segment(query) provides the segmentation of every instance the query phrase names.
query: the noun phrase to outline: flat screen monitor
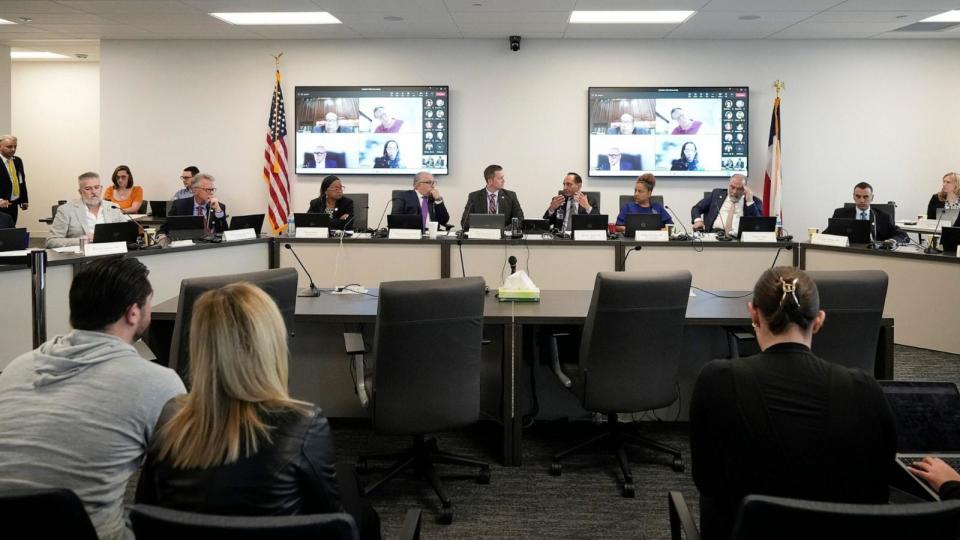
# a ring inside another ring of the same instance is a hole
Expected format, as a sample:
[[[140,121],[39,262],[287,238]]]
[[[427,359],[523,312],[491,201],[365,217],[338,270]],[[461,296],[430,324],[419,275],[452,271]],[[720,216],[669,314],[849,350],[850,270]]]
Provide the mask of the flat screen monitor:
[[[661,177],[705,177],[728,176],[736,171],[747,175],[749,163],[749,87],[590,87],[588,91],[588,168],[590,176],[632,177],[649,172]]]
[[[295,90],[295,170],[297,174],[315,175],[339,174],[387,174],[409,175],[425,169],[435,175],[446,175],[449,168],[449,86],[406,86],[340,87],[297,86]]]

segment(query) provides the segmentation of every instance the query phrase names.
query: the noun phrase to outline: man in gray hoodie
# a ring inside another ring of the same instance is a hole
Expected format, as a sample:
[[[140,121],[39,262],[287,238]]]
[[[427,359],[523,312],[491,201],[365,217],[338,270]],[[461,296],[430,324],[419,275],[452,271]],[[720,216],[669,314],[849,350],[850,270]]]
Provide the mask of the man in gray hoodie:
[[[14,359],[0,375],[0,487],[13,485],[26,486],[42,485],[69,488],[80,497],[101,539],[133,538],[123,518],[123,498],[127,481],[137,470],[165,402],[186,390],[174,371],[142,359],[132,344],[144,333],[150,323],[152,292],[147,269],[137,258],[100,258],[78,266],[69,293],[71,332],[48,341],[35,350]]]

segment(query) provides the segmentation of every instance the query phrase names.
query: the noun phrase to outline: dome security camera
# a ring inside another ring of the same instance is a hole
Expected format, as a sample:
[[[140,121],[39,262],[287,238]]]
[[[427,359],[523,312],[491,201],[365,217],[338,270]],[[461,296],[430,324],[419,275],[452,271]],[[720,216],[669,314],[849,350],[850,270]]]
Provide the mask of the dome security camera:
[[[510,50],[517,53],[520,49],[521,36],[517,35],[509,36],[509,42]]]

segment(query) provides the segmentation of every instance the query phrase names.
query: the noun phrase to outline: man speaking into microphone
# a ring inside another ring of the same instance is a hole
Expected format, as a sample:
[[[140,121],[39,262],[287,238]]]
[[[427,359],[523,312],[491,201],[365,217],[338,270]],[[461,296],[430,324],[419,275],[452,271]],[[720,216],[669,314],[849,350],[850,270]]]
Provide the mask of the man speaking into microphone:
[[[582,187],[582,179],[580,175],[574,172],[568,172],[563,179],[563,188],[561,192],[552,198],[543,219],[549,220],[551,227],[566,234],[572,230],[572,214],[600,214],[599,205],[594,196],[588,195],[581,191]]]
[[[215,178],[211,175],[206,173],[201,173],[194,176],[191,183],[191,189],[194,197],[175,200],[168,211],[168,216],[200,216],[204,218],[205,233],[210,234],[223,232],[227,228],[226,215],[226,207],[216,196]],[[165,224],[158,228],[158,237],[167,235],[167,228]]]

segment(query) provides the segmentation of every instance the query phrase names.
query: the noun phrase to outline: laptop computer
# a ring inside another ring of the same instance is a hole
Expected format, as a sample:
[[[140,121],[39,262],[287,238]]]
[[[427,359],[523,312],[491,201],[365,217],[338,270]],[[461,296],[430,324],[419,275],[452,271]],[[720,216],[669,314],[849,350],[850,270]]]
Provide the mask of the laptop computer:
[[[940,246],[944,253],[950,255],[956,255],[957,251],[957,246],[960,245],[960,227],[952,226],[954,227],[946,226],[941,228]]]
[[[387,223],[388,229],[414,229],[421,230],[423,229],[423,225],[421,216],[417,214],[387,214]]]
[[[150,200],[149,203],[150,215],[154,218],[164,218],[167,216],[167,212],[168,206],[171,202],[166,200]]]
[[[960,466],[960,393],[955,383],[942,382],[878,381],[894,416],[897,438],[897,464],[919,483],[925,492],[938,501],[938,495],[923,481],[909,473],[909,464],[927,455],[939,457],[956,468]]]
[[[502,230],[505,225],[505,214],[469,214],[468,230],[470,228],[487,229],[493,229]]]
[[[256,214],[252,215],[247,215],[233,216],[230,221],[229,230],[238,230],[250,228],[254,229],[256,234],[260,234],[263,224],[265,216],[264,214]]]
[[[824,233],[842,236],[847,236],[851,244],[866,244],[870,242],[871,234],[871,222],[864,220],[857,220],[849,218],[828,218],[828,226]]]
[[[551,233],[549,220],[543,219],[524,219],[522,222],[522,231],[524,235],[536,235],[549,234]]]
[[[601,214],[576,214],[572,216],[572,231],[585,230],[600,230],[607,231],[608,227],[608,216]]]
[[[123,222],[100,224],[96,224],[94,230],[93,243],[117,242],[136,243],[139,235],[139,228],[137,224],[131,221],[121,221]]]
[[[637,231],[656,231],[661,229],[663,225],[660,214],[650,213],[648,214],[627,214],[625,217],[625,237],[629,239],[635,238]]]
[[[0,252],[5,251],[15,251],[28,249],[28,236],[26,228],[10,228],[6,229],[0,229]]]
[[[167,216],[165,224],[168,237],[172,240],[196,240],[204,237],[204,217],[191,215],[189,216]]]
[[[742,235],[743,232],[774,232],[776,229],[776,216],[744,216],[740,218],[738,230],[738,237]]]
[[[952,224],[957,221],[960,216],[960,209],[952,209],[936,208],[937,219],[944,225]]]
[[[329,215],[325,213],[295,213],[294,216],[296,227],[329,228],[331,219]]]

